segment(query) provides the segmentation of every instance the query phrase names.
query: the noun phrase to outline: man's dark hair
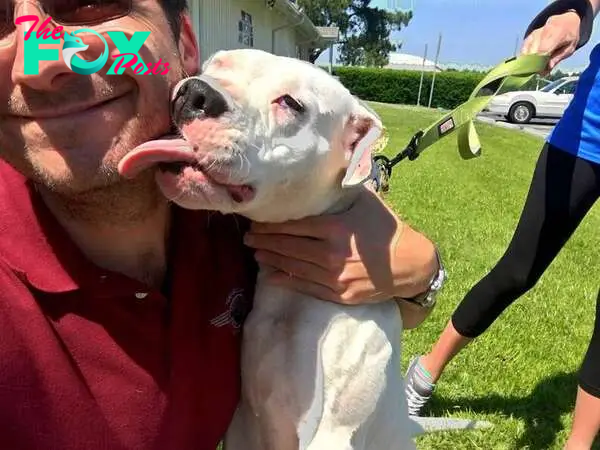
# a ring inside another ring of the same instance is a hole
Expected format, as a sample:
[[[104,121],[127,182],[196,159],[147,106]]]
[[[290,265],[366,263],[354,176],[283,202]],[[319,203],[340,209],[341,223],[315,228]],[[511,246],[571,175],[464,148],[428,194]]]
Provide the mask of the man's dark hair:
[[[159,0],[161,6],[164,11],[171,26],[172,31],[176,40],[179,36],[181,25],[181,14],[188,9],[187,0]]]

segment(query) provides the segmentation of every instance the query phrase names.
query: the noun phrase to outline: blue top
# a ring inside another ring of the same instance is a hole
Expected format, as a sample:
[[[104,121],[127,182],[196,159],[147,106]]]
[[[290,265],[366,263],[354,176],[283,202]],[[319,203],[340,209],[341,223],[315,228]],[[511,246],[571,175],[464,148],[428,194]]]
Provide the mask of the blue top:
[[[587,160],[600,164],[600,43],[592,51],[590,57],[590,64],[580,76],[573,99],[566,109],[562,117],[548,137],[547,142],[567,152]]]

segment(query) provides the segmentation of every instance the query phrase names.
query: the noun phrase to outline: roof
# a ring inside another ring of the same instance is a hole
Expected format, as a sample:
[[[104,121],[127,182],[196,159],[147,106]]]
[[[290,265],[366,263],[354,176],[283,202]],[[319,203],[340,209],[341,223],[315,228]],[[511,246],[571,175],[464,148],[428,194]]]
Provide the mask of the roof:
[[[291,23],[290,27],[295,27],[297,32],[306,37],[305,44],[311,44],[317,47],[325,47],[337,42],[337,39],[326,36],[327,28],[316,27],[304,12],[302,8],[298,5],[297,0],[266,0],[267,7],[272,8],[284,15]]]
[[[423,57],[404,53],[389,53],[389,63],[397,65],[405,64],[410,65],[423,65]],[[425,59],[425,66],[435,66],[435,64],[432,60]]]
[[[443,70],[438,63],[437,67],[434,62],[419,56],[403,53],[394,52],[389,54],[389,60],[387,68],[398,69],[420,70],[424,69],[427,71],[431,71],[435,70],[439,71]]]

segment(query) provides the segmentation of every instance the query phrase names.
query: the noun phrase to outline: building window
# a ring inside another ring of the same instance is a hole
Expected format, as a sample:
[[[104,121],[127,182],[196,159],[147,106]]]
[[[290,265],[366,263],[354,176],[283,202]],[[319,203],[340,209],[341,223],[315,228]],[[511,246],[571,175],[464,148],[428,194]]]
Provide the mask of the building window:
[[[238,41],[242,44],[253,48],[253,35],[252,16],[244,11],[241,11],[241,18],[238,23],[238,28],[239,34]]]

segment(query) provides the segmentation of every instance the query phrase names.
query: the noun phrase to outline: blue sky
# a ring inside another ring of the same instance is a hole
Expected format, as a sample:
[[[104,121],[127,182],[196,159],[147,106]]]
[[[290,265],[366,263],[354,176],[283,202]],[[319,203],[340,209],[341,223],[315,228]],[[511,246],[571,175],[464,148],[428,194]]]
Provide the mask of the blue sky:
[[[439,61],[443,63],[476,64],[493,66],[513,55],[518,37],[521,46],[523,33],[530,22],[547,4],[547,0],[412,0],[414,4],[414,16],[409,25],[399,32],[392,35],[393,40],[402,41],[401,52],[422,56],[424,51],[425,44],[428,44],[427,59],[434,60],[439,32],[443,34]],[[587,65],[590,52],[594,44],[599,42],[600,34],[598,26],[588,45],[578,51],[569,59],[559,65],[558,69],[581,69]],[[375,0],[372,4],[386,8],[389,0]],[[327,63],[329,54],[325,53],[319,58],[319,62]],[[410,5],[411,0],[396,0],[398,5]]]

